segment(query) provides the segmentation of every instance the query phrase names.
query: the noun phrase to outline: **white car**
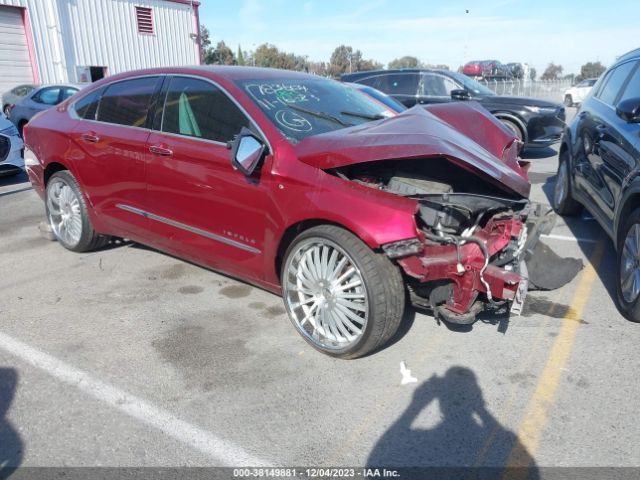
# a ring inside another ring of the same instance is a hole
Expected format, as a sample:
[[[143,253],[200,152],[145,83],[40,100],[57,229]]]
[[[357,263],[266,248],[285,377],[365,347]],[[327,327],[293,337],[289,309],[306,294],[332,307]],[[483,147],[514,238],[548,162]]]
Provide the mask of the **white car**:
[[[23,142],[15,125],[6,118],[5,114],[0,112],[0,176],[5,176],[14,175],[22,172],[24,167],[24,161],[22,155]]]
[[[565,106],[570,107],[581,103],[586,97],[597,80],[597,78],[590,79],[586,79],[574,86],[565,91],[564,96],[564,102]]]

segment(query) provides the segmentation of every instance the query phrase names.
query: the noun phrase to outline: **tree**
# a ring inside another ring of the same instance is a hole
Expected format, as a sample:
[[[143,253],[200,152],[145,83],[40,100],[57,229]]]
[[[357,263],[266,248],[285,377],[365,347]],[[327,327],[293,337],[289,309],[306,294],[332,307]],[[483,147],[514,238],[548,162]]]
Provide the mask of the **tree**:
[[[556,80],[562,75],[563,69],[562,65],[557,65],[552,62],[548,64],[548,65],[541,77],[542,80]]]
[[[330,59],[328,69],[328,73],[330,76],[337,77],[345,73],[378,69],[382,68],[383,64],[371,59],[364,60],[360,50],[355,50],[355,52],[351,46],[340,45],[333,52]]]
[[[536,69],[532,67],[533,68],[530,68],[529,76],[532,81],[535,81],[537,74],[537,73]]]
[[[241,49],[240,45],[238,45],[238,48],[236,57],[237,65],[239,65],[244,66],[245,64],[244,55],[242,50]]]
[[[205,60],[209,51],[211,50],[211,44],[209,31],[203,23],[200,28],[201,55],[201,62],[206,63]]]
[[[603,66],[599,60],[595,62],[588,62],[581,66],[580,74],[574,79],[578,82],[584,79],[589,78],[596,78],[600,76],[607,69],[604,65]]]
[[[210,49],[205,56],[205,64],[228,65],[233,65],[236,63],[234,55],[232,50],[226,45],[224,41],[219,41],[214,49]]]
[[[412,68],[417,68],[420,64],[418,58],[411,56],[402,56],[404,57],[393,59],[388,65],[388,69]]]

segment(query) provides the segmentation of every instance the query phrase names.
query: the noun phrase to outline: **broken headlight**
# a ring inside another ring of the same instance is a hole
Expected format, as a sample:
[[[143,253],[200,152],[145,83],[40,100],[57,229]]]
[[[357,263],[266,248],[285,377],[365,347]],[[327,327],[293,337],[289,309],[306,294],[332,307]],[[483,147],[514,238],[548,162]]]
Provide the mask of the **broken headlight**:
[[[411,239],[403,240],[382,245],[382,249],[388,257],[394,259],[416,254],[423,250],[423,244],[416,238]]]

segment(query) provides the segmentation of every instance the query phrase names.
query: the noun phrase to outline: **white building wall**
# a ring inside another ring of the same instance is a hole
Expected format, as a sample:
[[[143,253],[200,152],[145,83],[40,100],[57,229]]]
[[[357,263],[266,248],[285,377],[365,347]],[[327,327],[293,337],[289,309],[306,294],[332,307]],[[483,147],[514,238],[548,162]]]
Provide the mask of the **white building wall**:
[[[190,5],[161,0],[0,0],[0,4],[26,8],[31,28],[38,73],[41,83],[78,82],[77,66],[106,66],[109,75],[140,68],[199,64],[199,47],[196,39],[197,27],[195,13]],[[135,6],[152,7],[154,26],[154,35],[146,35],[137,33]]]

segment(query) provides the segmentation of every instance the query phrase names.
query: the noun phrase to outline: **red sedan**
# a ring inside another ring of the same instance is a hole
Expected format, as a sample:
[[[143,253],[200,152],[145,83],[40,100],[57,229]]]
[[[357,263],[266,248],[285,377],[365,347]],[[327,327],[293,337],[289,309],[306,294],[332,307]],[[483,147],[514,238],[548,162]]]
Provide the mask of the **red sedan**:
[[[36,116],[25,129],[27,170],[34,187],[45,202],[46,214],[56,238],[67,249],[80,252],[100,248],[113,236],[124,237],[229,274],[282,295],[290,319],[305,340],[324,353],[345,358],[359,357],[380,347],[394,335],[403,316],[407,297],[449,322],[470,323],[486,305],[512,303],[518,310],[527,287],[522,258],[526,246],[529,184],[517,161],[519,143],[487,112],[473,102],[415,108],[396,114],[345,84],[300,73],[243,67],[191,68],[140,70],[103,79],[55,108]]]

